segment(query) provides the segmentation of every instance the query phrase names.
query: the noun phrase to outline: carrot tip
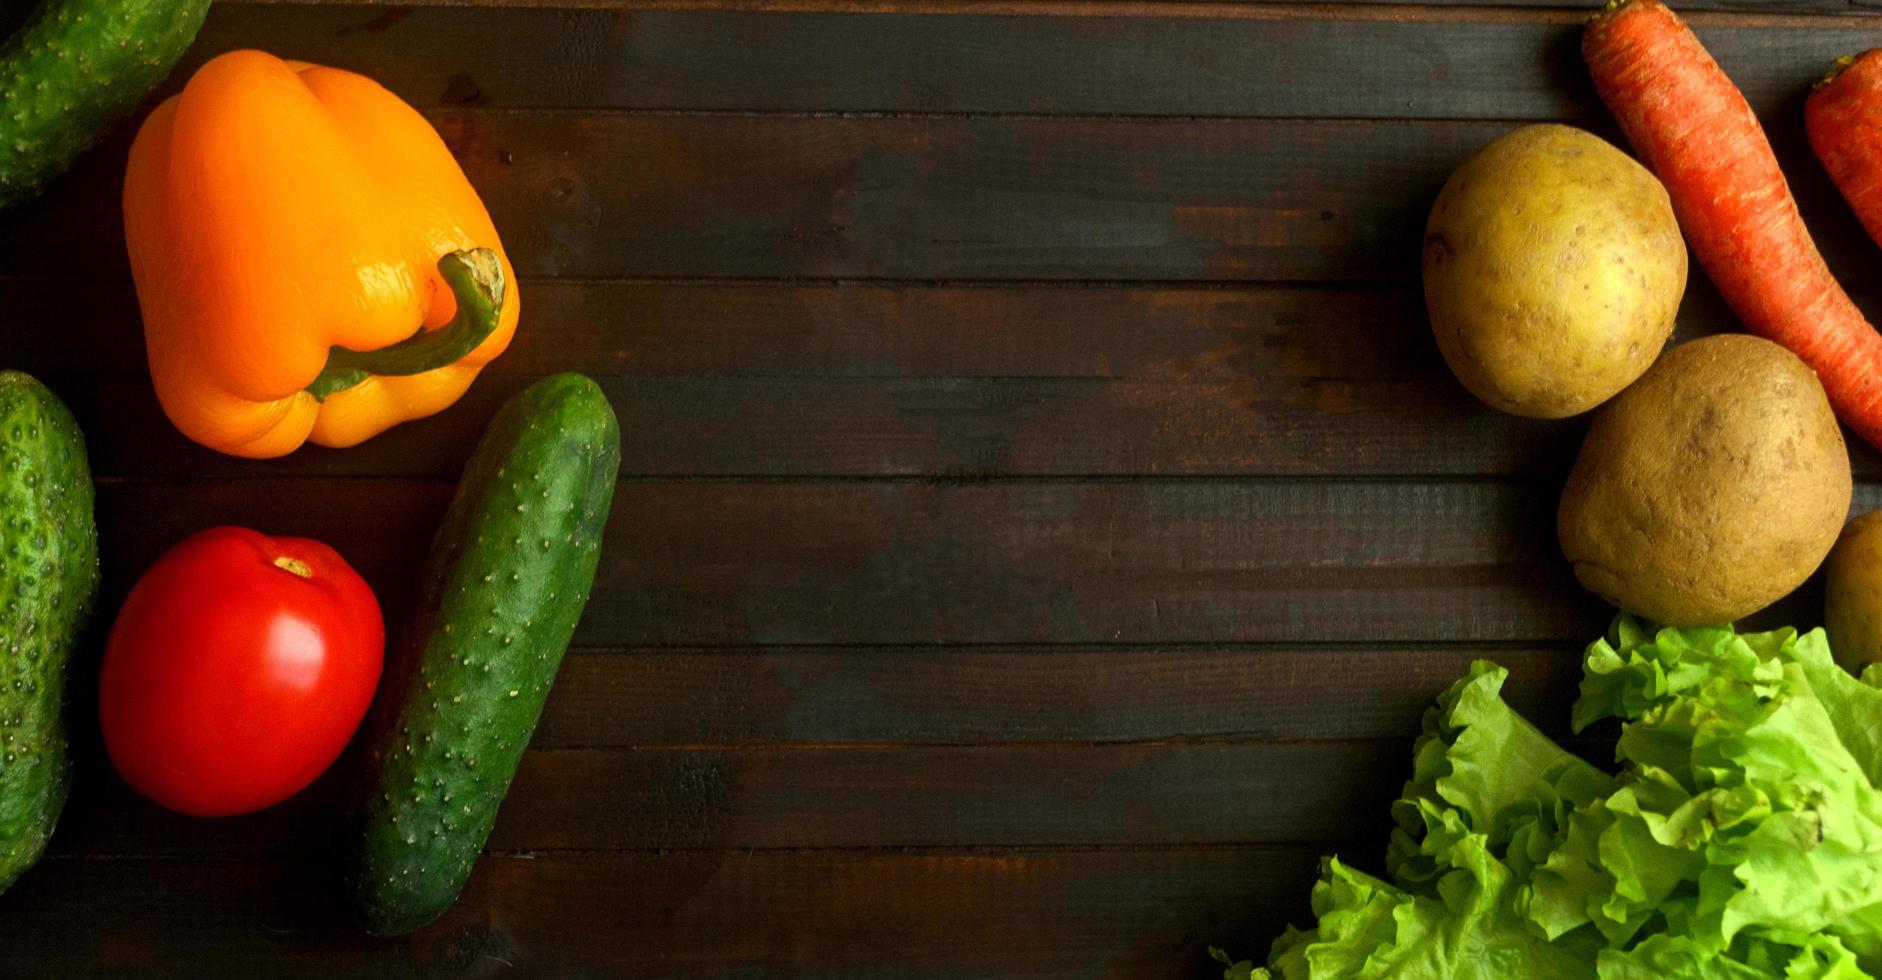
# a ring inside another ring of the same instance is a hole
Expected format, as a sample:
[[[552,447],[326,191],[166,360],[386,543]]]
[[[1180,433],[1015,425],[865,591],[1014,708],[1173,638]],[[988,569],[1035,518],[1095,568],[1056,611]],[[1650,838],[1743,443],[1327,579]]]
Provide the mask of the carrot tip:
[[[1603,7],[1588,16],[1587,21],[1593,23],[1611,17],[1624,7],[1630,5],[1634,0],[1608,0]]]
[[[1845,55],[1836,59],[1832,66],[1826,74],[1811,87],[1813,91],[1820,90],[1834,81],[1855,62],[1856,55]]]

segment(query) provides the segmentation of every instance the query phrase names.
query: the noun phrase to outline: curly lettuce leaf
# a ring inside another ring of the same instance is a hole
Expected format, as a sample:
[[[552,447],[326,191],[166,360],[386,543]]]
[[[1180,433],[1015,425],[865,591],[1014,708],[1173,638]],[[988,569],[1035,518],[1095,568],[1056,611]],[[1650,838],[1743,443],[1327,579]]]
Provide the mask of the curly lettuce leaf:
[[[1275,943],[1267,969],[1239,975],[1266,980],[1317,980],[1324,977],[1363,980],[1404,977],[1440,977],[1458,980],[1501,980],[1512,977],[1550,980],[1591,977],[1598,946],[1591,941],[1552,942],[1527,923],[1520,910],[1520,888],[1514,875],[1484,848],[1482,835],[1472,835],[1460,842],[1451,858],[1454,869],[1437,880],[1431,896],[1413,894],[1328,858],[1312,895],[1317,928],[1305,931],[1291,930]]]
[[[1599,980],[1763,980],[1770,977],[1786,980],[1872,980],[1861,967],[1854,953],[1833,936],[1775,930],[1747,931],[1722,955],[1684,937],[1654,935],[1628,950],[1602,949],[1596,962]]]
[[[1816,630],[1799,638],[1786,654],[1800,667],[1811,689],[1829,716],[1839,739],[1863,768],[1865,775],[1872,786],[1882,787],[1882,688],[1882,664],[1870,664],[1860,680],[1835,663],[1825,632]]]
[[[1424,731],[1415,748],[1414,771],[1393,811],[1399,823],[1388,858],[1396,883],[1380,880],[1328,858],[1313,893],[1314,930],[1290,930],[1274,943],[1266,971],[1244,964],[1231,965],[1225,976],[1244,978],[1448,977],[1471,978],[1592,976],[1599,937],[1590,929],[1566,938],[1546,934],[1527,914],[1536,897],[1523,880],[1549,852],[1567,814],[1613,789],[1610,776],[1556,744],[1501,700],[1507,670],[1480,660],[1424,716]]]
[[[1502,702],[1503,669],[1480,661],[1426,713],[1410,779],[1393,809],[1397,823],[1388,857],[1389,883],[1328,860],[1314,893],[1315,928],[1291,931],[1276,942],[1266,970],[1239,963],[1228,975],[1242,978],[1575,976],[1607,978],[1770,978],[1845,980],[1882,974],[1882,702],[1882,667],[1857,680],[1836,664],[1821,631],[1738,634],[1728,627],[1653,631],[1624,615],[1584,653],[1584,679],[1571,718],[1577,731],[1605,718],[1619,719],[1618,774],[1611,777],[1556,745]]]
[[[1546,857],[1568,812],[1612,790],[1612,777],[1564,749],[1509,707],[1500,694],[1508,670],[1481,659],[1424,713],[1422,735],[1415,744],[1413,774],[1391,810],[1399,828],[1393,833],[1386,861],[1396,883],[1415,891],[1450,867],[1449,856],[1464,835],[1482,834],[1486,847],[1505,857],[1520,876]]]
[[[1602,821],[1603,843],[1644,832],[1650,844],[1575,856],[1584,880],[1595,877],[1602,905],[1590,915],[1612,942],[1623,941],[1672,895],[1654,888],[1646,872],[1678,869],[1691,884],[1690,907],[1663,930],[1722,956],[1746,927],[1773,928],[1805,935],[1829,931],[1868,959],[1880,941],[1870,921],[1882,916],[1882,798],[1868,776],[1878,760],[1853,754],[1845,733],[1866,753],[1876,719],[1862,715],[1869,689],[1834,665],[1820,631],[1801,637],[1791,630],[1736,635],[1728,629],[1664,630],[1627,645],[1624,619],[1615,629],[1621,645],[1603,639],[1589,648],[1576,725],[1609,715],[1625,719],[1616,755],[1624,763],[1623,789],[1603,803],[1604,814],[1579,814],[1571,820]],[[1551,861],[1565,869],[1570,863],[1567,847]]]

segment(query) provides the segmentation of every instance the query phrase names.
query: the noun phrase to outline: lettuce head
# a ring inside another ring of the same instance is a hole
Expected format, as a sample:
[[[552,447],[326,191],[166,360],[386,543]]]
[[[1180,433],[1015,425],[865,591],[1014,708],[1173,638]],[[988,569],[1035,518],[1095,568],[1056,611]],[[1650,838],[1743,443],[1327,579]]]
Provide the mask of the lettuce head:
[[[1501,697],[1505,669],[1480,660],[1426,712],[1409,779],[1392,810],[1395,823],[1383,880],[1328,858],[1312,894],[1313,928],[1290,930],[1273,943],[1265,969],[1239,962],[1226,971],[1235,980],[1397,977],[1410,978],[1854,978],[1882,976],[1882,699],[1874,674],[1859,680],[1835,664],[1822,631],[1740,634],[1728,627],[1655,631],[1624,615],[1583,656],[1584,678],[1571,716],[1575,731],[1613,718],[1620,728],[1611,772],[1569,753],[1511,709]]]

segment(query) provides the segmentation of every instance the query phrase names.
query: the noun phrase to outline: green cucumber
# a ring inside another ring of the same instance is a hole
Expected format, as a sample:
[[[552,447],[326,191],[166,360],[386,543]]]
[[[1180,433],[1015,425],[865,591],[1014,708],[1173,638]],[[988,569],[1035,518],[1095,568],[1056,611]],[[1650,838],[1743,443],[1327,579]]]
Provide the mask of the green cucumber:
[[[456,899],[488,837],[591,589],[619,463],[617,419],[598,385],[582,375],[562,374],[541,380],[506,402],[472,454],[431,550],[414,615],[398,642],[360,744],[354,803],[354,839],[346,874],[364,927],[375,935],[402,935],[433,921]]]
[[[37,861],[47,844],[65,802],[71,775],[63,708],[67,665],[97,591],[99,571],[92,485],[82,433],[67,408],[39,382],[17,371],[0,371],[0,890],[4,890]]]
[[[209,0],[46,0],[0,48],[0,208],[28,199],[134,108],[161,82],[193,41],[209,8]]]

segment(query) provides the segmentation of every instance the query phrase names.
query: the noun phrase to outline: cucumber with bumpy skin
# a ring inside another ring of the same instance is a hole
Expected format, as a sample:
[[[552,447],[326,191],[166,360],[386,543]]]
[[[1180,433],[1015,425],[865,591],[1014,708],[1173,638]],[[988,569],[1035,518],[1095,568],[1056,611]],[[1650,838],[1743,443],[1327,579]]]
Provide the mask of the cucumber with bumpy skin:
[[[347,874],[365,928],[378,936],[407,933],[435,919],[455,900],[486,840],[590,592],[618,469],[619,435],[615,415],[597,384],[581,375],[561,374],[537,382],[504,404],[472,455],[432,548],[415,614],[401,637],[363,735],[354,803],[355,837]]]
[[[162,81],[196,36],[209,6],[209,0],[46,0],[0,48],[0,207],[9,206],[32,196],[137,105]]]
[[[69,411],[48,389],[24,373],[0,371],[0,891],[5,889],[38,860],[50,837],[66,799],[70,773],[64,710],[67,665],[96,593],[99,577],[92,485],[82,434]]]

